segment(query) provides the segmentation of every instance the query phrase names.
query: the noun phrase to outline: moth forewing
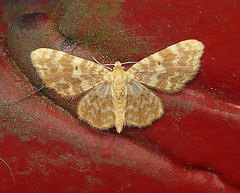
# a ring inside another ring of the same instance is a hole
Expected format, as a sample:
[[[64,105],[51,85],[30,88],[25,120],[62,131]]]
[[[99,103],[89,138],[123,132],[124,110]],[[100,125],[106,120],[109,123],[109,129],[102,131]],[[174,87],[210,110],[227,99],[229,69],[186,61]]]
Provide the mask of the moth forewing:
[[[204,45],[200,42],[196,40],[186,40],[173,45],[166,48],[145,58],[132,66],[128,71],[130,79],[140,82],[161,91],[168,93],[173,93],[179,91],[185,84],[187,82],[194,78],[198,71],[200,66],[200,59],[203,53]]]
[[[68,54],[64,52],[46,48],[39,48],[31,53],[31,59],[33,64],[42,80],[46,86],[55,90],[59,94],[63,96],[73,96],[81,94],[99,84],[109,79],[109,70],[100,65],[99,65],[94,62],[87,60]]]

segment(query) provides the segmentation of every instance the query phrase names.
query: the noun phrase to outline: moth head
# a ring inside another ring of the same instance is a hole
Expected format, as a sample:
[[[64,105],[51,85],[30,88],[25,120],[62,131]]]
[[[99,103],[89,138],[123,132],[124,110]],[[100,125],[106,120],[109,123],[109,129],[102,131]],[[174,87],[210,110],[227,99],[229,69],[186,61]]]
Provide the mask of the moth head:
[[[123,67],[123,66],[118,60],[116,63],[115,61],[114,67]]]

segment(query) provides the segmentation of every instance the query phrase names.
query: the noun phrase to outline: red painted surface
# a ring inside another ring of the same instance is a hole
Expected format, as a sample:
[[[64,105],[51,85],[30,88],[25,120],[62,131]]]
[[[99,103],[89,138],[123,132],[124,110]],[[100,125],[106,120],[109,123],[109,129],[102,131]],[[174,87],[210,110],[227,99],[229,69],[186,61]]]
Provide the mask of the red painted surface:
[[[0,161],[0,187],[2,192],[146,192],[240,192],[240,102],[239,98],[240,88],[239,43],[240,3],[226,0],[214,1],[140,1],[129,0],[119,4],[120,13],[116,18],[131,37],[141,37],[142,42],[127,42],[113,46],[103,46],[106,42],[110,45],[119,41],[116,34],[116,39],[98,40],[105,50],[100,51],[96,46],[96,42],[89,41],[84,27],[84,43],[79,45],[76,51],[77,56],[89,58],[93,55],[107,61],[128,57],[128,61],[136,61],[170,45],[180,41],[193,38],[202,41],[205,47],[199,74],[180,93],[173,95],[157,94],[163,101],[165,108],[165,115],[148,127],[142,129],[134,128],[127,128],[119,135],[112,129],[108,131],[98,131],[77,120],[74,110],[76,102],[61,102],[62,98],[55,98],[55,104],[47,98],[36,94],[14,105],[10,103],[22,98],[34,90],[30,82],[18,69],[6,54],[7,49],[9,54],[35,85],[38,79],[32,71],[29,54],[33,49],[43,46],[57,47],[65,37],[52,24],[59,24],[67,18],[58,16],[56,21],[48,15],[28,15],[23,17],[19,23],[14,22],[15,31],[10,33],[19,38],[14,39],[8,35],[8,49],[6,45],[6,28],[12,18],[10,10],[11,4],[1,3],[1,23],[0,68],[0,98],[1,102],[0,119],[0,157],[8,163],[12,170],[16,181],[15,185],[5,164]],[[40,9],[45,9],[46,5],[43,0],[43,4],[37,3],[30,5],[20,4],[21,9],[15,12],[16,17]],[[81,37],[81,28],[73,22],[68,22],[69,33],[76,37]],[[124,50],[118,46],[126,48],[134,47],[126,55],[117,50]],[[78,9],[74,9],[68,18],[72,21],[72,14],[78,15]],[[138,53],[134,53],[138,46],[144,48]],[[54,8],[60,8],[53,5],[50,14],[54,13]],[[68,3],[73,5],[79,1],[75,0]],[[106,59],[108,51],[112,55]],[[41,41],[34,41],[38,37]],[[62,110],[57,104],[63,106]],[[92,23],[97,22],[93,18]]]

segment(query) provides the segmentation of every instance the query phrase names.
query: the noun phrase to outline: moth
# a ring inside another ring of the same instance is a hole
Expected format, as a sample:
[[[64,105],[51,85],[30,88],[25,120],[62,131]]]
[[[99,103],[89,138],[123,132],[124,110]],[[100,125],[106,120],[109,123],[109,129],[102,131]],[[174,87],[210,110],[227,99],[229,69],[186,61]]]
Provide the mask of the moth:
[[[155,89],[167,93],[174,93],[179,91],[188,81],[192,80],[199,70],[200,64],[200,59],[203,53],[204,46],[201,42],[192,39],[183,41],[168,47],[141,60],[133,65],[125,72],[123,65],[118,61],[113,64],[113,70],[109,70],[106,66],[53,49],[43,48],[37,49],[31,53],[31,59],[33,64],[46,87],[53,89],[59,94],[64,97],[74,97],[78,95],[85,94],[78,104],[77,111],[80,120],[85,121],[91,126],[101,130],[105,130],[114,126],[116,127],[116,131],[120,133],[125,125],[131,126],[142,127],[149,125],[155,120],[161,117],[164,112],[162,102],[149,88]]]

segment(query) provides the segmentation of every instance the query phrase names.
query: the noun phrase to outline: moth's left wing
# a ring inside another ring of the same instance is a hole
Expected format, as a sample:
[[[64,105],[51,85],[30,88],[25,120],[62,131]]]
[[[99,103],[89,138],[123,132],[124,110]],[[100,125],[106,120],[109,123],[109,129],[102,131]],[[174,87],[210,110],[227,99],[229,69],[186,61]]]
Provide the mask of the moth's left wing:
[[[43,81],[47,87],[54,89],[55,91],[63,96],[71,97],[82,93],[105,81],[109,79],[109,75],[110,71],[98,64],[91,61],[87,60],[68,54],[64,52],[46,48],[39,48],[31,53],[31,59],[35,68]]]
[[[183,87],[185,83],[194,78],[198,71],[200,66],[200,59],[203,53],[204,45],[200,42],[196,40],[186,40],[170,46],[165,49],[153,54],[146,58],[135,64],[127,71],[129,79],[140,82],[144,84],[164,92],[173,93],[179,91]]]
[[[77,112],[79,116],[80,119],[85,121],[88,122],[91,126],[101,130],[104,130],[109,128],[115,125],[115,117],[113,103],[112,94],[112,90],[111,86],[109,82],[104,82],[90,90],[80,101],[78,105]]]
[[[146,87],[138,82],[132,81],[127,84],[127,103],[125,113],[125,124],[130,126],[133,125],[139,127],[143,127],[149,125],[155,120],[159,118],[163,115],[163,107],[160,99]]]

